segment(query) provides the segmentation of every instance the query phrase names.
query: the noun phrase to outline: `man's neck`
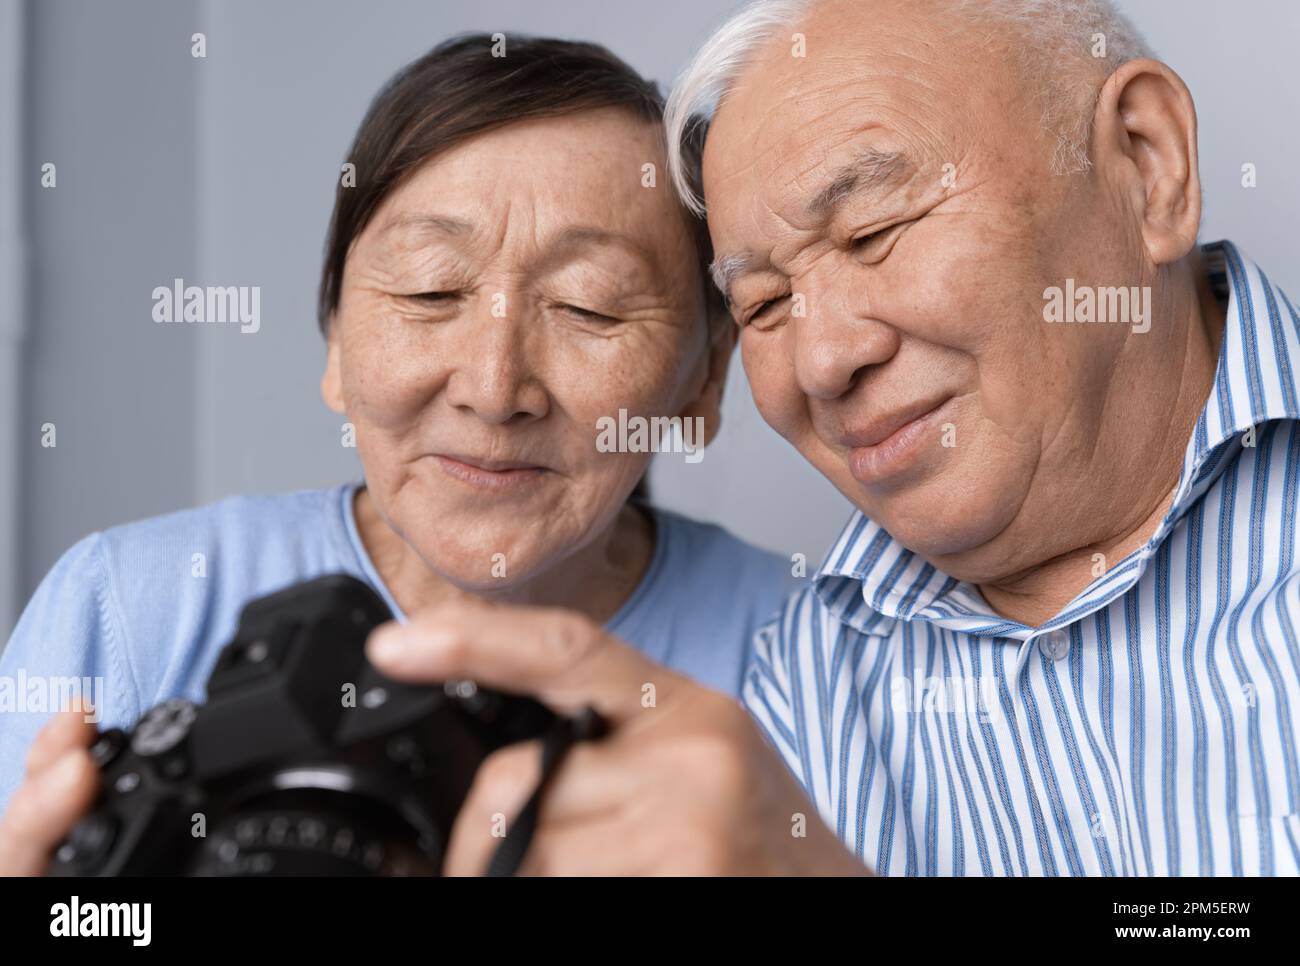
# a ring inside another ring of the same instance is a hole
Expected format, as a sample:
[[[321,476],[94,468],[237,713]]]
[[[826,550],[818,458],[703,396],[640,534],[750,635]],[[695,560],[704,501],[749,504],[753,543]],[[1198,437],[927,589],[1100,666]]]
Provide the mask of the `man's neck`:
[[[1175,484],[1171,484],[1166,496],[1137,524],[1114,537],[1077,548],[995,583],[980,584],[979,588],[989,606],[997,615],[1035,627],[1040,626],[1058,613],[1097,577],[1146,543],[1154,533],[1172,504]]]
[[[1130,499],[1132,492],[1111,502],[1117,508],[1115,525],[1100,535],[1091,537],[1071,548],[1004,577],[978,584],[989,607],[998,615],[1036,628],[1057,614],[1089,584],[1127,556],[1145,545],[1156,531],[1172,505],[1186,448],[1212,385],[1224,328],[1224,309],[1211,290],[1199,252],[1189,261],[1197,296],[1186,301],[1188,308],[1182,321],[1188,334],[1177,396],[1170,410],[1152,415],[1169,423],[1161,451],[1147,454],[1136,475],[1145,485],[1142,499]],[[1117,480],[1106,485],[1118,489]]]

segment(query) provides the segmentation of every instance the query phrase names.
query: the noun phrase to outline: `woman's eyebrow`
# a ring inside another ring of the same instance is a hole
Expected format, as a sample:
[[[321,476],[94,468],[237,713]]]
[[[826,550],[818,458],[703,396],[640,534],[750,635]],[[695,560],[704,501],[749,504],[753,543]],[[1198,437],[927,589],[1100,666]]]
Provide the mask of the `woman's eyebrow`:
[[[651,260],[649,250],[637,239],[624,233],[596,226],[571,226],[557,235],[552,246],[557,249],[572,249],[589,245],[618,245],[647,260]]]
[[[620,248],[653,265],[655,261],[652,252],[633,236],[598,226],[576,225],[567,228],[555,236],[547,246],[545,262],[560,261],[573,255],[581,248],[592,246],[612,246]],[[396,216],[379,230],[380,236],[398,235],[404,240],[416,241],[430,236],[447,237],[463,236],[472,230],[473,226],[470,222],[454,217],[432,214],[405,214]]]
[[[380,229],[381,236],[397,233],[417,238],[433,235],[444,237],[462,235],[470,231],[473,226],[469,222],[455,217],[425,213],[419,214],[402,214],[394,217]]]
[[[429,213],[407,213],[395,214],[377,226],[367,256],[378,264],[405,265],[408,259],[415,255],[428,253],[437,242],[456,243],[458,248],[474,229],[472,223],[459,218]]]
[[[597,226],[575,225],[562,230],[549,241],[536,269],[542,271],[562,265],[576,256],[585,248],[596,247],[616,247],[632,255],[652,269],[657,269],[658,263],[652,251],[634,237],[620,232]]]

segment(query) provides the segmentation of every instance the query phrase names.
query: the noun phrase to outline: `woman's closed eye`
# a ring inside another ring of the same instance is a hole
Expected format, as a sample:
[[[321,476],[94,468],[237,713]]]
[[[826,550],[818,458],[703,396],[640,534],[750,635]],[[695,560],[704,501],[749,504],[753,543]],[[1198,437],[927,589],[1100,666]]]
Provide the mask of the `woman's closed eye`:
[[[607,322],[620,321],[614,316],[604,313],[569,302],[553,302],[553,307],[567,314],[586,321]]]
[[[438,303],[443,303],[459,299],[463,293],[452,290],[437,290],[435,291],[421,292],[408,294],[404,297],[418,301],[431,304]]]
[[[454,289],[429,289],[431,290],[404,293],[397,296],[398,301],[402,314],[414,321],[425,322],[446,321],[458,315],[463,311],[466,292]]]
[[[462,301],[467,293],[461,290],[431,290],[424,292],[416,292],[403,295],[402,298],[428,307],[448,307]],[[618,317],[571,302],[551,301],[549,307],[581,320],[595,322],[618,322]]]

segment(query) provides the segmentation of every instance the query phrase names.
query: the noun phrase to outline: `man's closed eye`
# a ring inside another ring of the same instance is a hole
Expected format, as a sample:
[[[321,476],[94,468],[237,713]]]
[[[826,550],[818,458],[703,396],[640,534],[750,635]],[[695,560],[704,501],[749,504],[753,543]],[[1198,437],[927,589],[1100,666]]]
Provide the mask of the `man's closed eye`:
[[[741,327],[763,321],[770,318],[779,304],[789,297],[783,295],[762,302],[754,309],[743,315],[740,323]]]

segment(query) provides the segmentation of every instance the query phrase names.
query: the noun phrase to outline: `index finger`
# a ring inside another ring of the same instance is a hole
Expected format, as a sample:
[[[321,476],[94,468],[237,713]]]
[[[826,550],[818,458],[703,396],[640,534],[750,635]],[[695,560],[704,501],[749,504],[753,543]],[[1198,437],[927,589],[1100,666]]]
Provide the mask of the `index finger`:
[[[654,694],[655,704],[669,696],[686,679],[648,659],[583,616],[557,608],[501,606],[475,602],[455,602],[424,610],[406,624],[389,623],[373,631],[367,644],[367,654],[378,669],[399,680],[435,682],[467,678],[491,688],[517,694],[530,694],[559,713],[572,714],[588,704],[614,725],[645,708],[645,694]]]
[[[71,748],[88,746],[98,732],[96,726],[87,720],[87,715],[92,710],[89,702],[82,698],[75,698],[66,709],[56,713],[38,732],[29,749],[26,761],[26,768],[29,775],[45,769]]]

